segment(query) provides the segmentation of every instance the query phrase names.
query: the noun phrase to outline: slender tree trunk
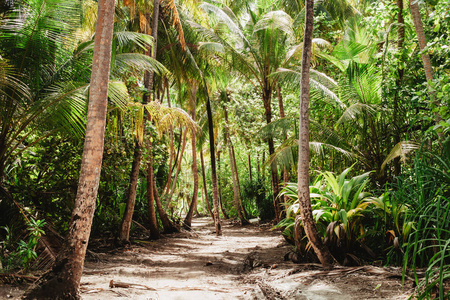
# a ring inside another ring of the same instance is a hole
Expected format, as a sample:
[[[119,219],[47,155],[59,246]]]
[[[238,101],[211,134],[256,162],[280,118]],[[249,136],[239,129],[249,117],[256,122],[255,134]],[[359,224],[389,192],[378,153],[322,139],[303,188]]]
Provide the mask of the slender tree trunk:
[[[216,169],[215,152],[214,137],[212,113],[210,101],[209,96],[207,89],[206,83],[204,83],[205,90],[207,99],[206,101],[208,124],[209,129],[210,149],[211,160],[212,182],[213,199],[214,213],[214,218],[216,233],[217,236],[222,235],[221,222],[220,223],[219,208],[218,192],[217,183],[217,176]]]
[[[201,162],[202,172],[203,185],[205,197],[204,200],[206,202],[208,213],[209,211],[209,213],[213,220],[214,219],[214,215],[211,209],[210,204],[208,198],[207,187],[206,180],[206,176],[204,160],[203,155],[203,150],[201,150],[200,153]]]
[[[312,213],[309,186],[309,96],[309,79],[312,41],[314,12],[314,0],[305,0],[306,5],[305,28],[303,47],[301,70],[301,96],[300,113],[299,146],[298,177],[298,195],[301,214],[296,218],[301,218],[305,232],[316,254],[324,267],[330,267],[333,263],[333,259],[327,247],[323,243],[321,238],[317,230]]]
[[[193,158],[192,165],[192,169],[194,184],[194,186],[192,198],[188,213],[187,214],[184,221],[184,224],[186,228],[190,229],[193,215],[196,210],[197,205],[198,191],[199,182],[197,164],[197,155],[196,140],[196,136],[195,132],[192,132],[192,160]],[[196,101],[197,93],[197,84],[195,81],[192,86],[191,103],[191,116],[194,121],[196,117],[196,109],[197,99]]]
[[[251,156],[252,155],[248,154],[248,164],[249,176],[249,180],[250,182],[254,181],[252,179],[252,167],[251,160]]]
[[[170,143],[169,162],[168,166],[169,166],[168,180],[163,190],[163,194],[165,194],[169,192],[172,174],[172,169],[173,171],[172,165],[174,153],[174,138],[173,127],[171,123],[169,126]],[[171,101],[170,97],[169,86],[167,78],[165,78],[165,84],[167,91],[167,93],[168,107],[171,108]]]
[[[415,29],[418,39],[420,50],[422,51],[426,48],[427,44],[426,36],[425,35],[420,13],[419,5],[417,0],[409,0],[411,13]],[[433,80],[433,72],[430,58],[427,52],[423,52],[421,55],[425,71],[426,79],[428,82]]]
[[[236,177],[237,187],[239,198],[238,198],[240,206],[242,210],[243,215],[245,219],[248,219],[248,215],[246,211],[244,206],[243,206],[240,185],[239,175],[236,162],[236,156],[232,142],[231,143],[231,149],[233,156],[233,161],[235,172]]]
[[[403,54],[403,47],[405,31],[404,25],[403,10],[403,0],[395,0],[398,8],[397,21],[399,23],[398,32],[398,36],[397,47],[399,52]],[[401,91],[397,90],[394,95],[393,112],[393,122],[395,127],[394,136],[394,146],[398,144],[401,140],[399,127],[399,106],[400,92]],[[397,69],[398,77],[396,83],[397,88],[400,88],[402,86],[404,70],[400,65],[400,58]],[[394,167],[394,175],[400,177],[401,173],[400,157],[395,158],[393,163]]]
[[[147,166],[147,191],[148,209],[149,219],[150,239],[160,239],[160,235],[156,215],[154,195],[154,188],[153,184],[154,180],[153,164],[153,157],[150,152],[150,157]],[[150,149],[152,148],[151,144],[151,140],[149,139],[149,144],[148,148]]]
[[[147,164],[147,194],[148,204],[150,236],[151,239],[157,239],[160,237],[156,215],[155,206],[153,187],[154,176],[153,167],[153,163],[152,146],[151,139],[149,136],[148,148],[148,152],[150,155],[150,160]],[[151,56],[152,58],[156,59],[157,39],[159,12],[159,0],[154,0],[153,7],[152,21],[151,34],[153,38],[154,45],[148,49],[147,55]],[[144,84],[147,90],[147,93],[144,98],[145,98],[144,103],[149,103],[151,100],[150,95],[153,90],[154,76],[154,71],[146,71],[144,78]],[[148,121],[150,121],[150,114],[147,115]],[[153,99],[155,99],[155,94],[153,91]],[[144,122],[144,129],[145,127],[145,120]]]
[[[281,118],[285,118],[285,114],[283,100],[281,92],[281,87],[279,84],[277,87],[278,105],[279,103],[280,116]],[[283,172],[283,180],[284,182],[283,186],[285,187],[290,180],[289,172],[285,165]],[[286,195],[284,195],[283,199],[285,204],[288,200],[288,196]],[[287,134],[285,131],[284,136],[284,141],[288,140],[287,139]],[[284,213],[283,216],[284,218]]]
[[[51,271],[42,277],[38,284],[24,296],[28,299],[80,299],[79,289],[86,251],[89,239],[96,202],[102,164],[107,106],[107,98],[110,68],[115,2],[111,0],[99,0],[98,18],[94,43],[94,52],[91,79],[85,141],[82,159],[78,188],[67,237]]]
[[[164,209],[157,190],[156,182],[154,179],[153,184],[153,191],[155,199],[155,201],[159,216],[164,229],[164,233],[169,233],[178,232],[180,231],[170,220],[167,215],[167,214]]]
[[[230,163],[232,178],[233,187],[234,201],[234,205],[238,215],[241,225],[247,224],[249,222],[245,218],[242,212],[242,208],[240,204],[240,193],[238,189],[238,185],[236,177],[237,177],[237,170],[235,167],[235,159],[232,147],[231,136],[230,138],[229,128],[228,115],[227,110],[225,105],[223,105],[224,116],[225,122],[225,131],[228,147],[229,153]]]
[[[122,242],[129,242],[129,232],[131,227],[132,217],[134,211],[135,201],[137,190],[137,184],[139,176],[139,170],[141,162],[141,145],[136,141],[135,148],[135,153],[132,165],[132,170],[130,176],[130,183],[128,193],[126,208],[126,213],[125,213],[122,221],[121,230],[119,237]],[[154,9],[152,18],[152,28],[156,30],[152,30],[152,36],[154,40],[154,49],[156,49],[157,43],[157,28],[159,15],[159,0],[154,0]],[[144,84],[149,94],[143,96],[143,103],[145,104],[150,101],[150,92],[153,86],[153,81],[154,71],[145,71],[144,76]],[[156,51],[152,51],[150,46],[146,51],[146,55],[156,58]],[[156,229],[151,225],[156,223],[156,214],[149,216],[150,220],[150,228]],[[152,177],[149,172],[153,172],[151,165],[147,164],[148,170],[147,178]],[[153,197],[153,193],[146,192],[149,202]],[[155,238],[160,235],[151,231],[151,236]],[[145,116],[143,122],[144,129],[145,127],[146,119]],[[145,33],[149,33],[149,29],[145,28]],[[152,188],[152,185],[147,185],[147,189]],[[154,211],[154,209],[149,208],[149,212]],[[147,14],[145,18],[149,19],[149,14]],[[152,149],[148,149],[150,153]]]
[[[229,217],[224,208],[223,203],[222,192],[221,181],[222,180],[218,179],[218,197],[220,210],[222,213],[224,219],[229,219]],[[217,159],[218,173],[221,174],[221,170],[220,172],[221,166],[221,151],[217,151]]]
[[[132,220],[133,213],[134,211],[135,201],[137,190],[137,185],[139,176],[139,172],[141,159],[141,149],[139,145],[136,145],[134,151],[134,157],[133,161],[131,174],[130,179],[130,185],[128,191],[127,201],[125,210],[123,218],[119,237],[121,242],[125,243],[129,242],[129,237]]]
[[[177,168],[170,192],[168,196],[168,201],[170,202],[173,196],[180,171],[181,170],[182,158],[185,150],[186,142],[187,130],[184,130],[182,141],[182,145],[181,150],[179,156]]]
[[[282,211],[280,202],[278,196],[280,190],[279,183],[279,178],[276,163],[272,162],[270,166],[271,168],[271,175],[272,189],[273,201],[276,219],[277,222],[281,221],[281,213]],[[263,91],[263,101],[265,110],[266,122],[267,124],[271,123],[272,119],[271,99],[272,95],[272,89],[266,78]],[[269,150],[269,156],[275,153],[274,141],[272,137],[270,137],[267,139]]]

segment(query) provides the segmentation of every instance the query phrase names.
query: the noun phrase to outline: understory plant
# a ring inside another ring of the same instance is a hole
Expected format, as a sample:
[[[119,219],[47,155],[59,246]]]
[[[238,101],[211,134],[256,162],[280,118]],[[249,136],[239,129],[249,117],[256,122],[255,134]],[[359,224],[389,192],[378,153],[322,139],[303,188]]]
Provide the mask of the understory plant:
[[[348,173],[352,170],[352,166],[338,175],[328,172],[321,172],[310,189],[313,213],[319,231],[324,238],[324,241],[330,249],[335,258],[346,263],[358,263],[359,259],[354,255],[355,250],[362,249],[372,255],[372,251],[366,246],[364,242],[367,232],[363,221],[369,213],[367,208],[371,203],[372,197],[370,193],[365,191],[369,182],[369,173],[364,173],[347,179]],[[294,226],[295,216],[299,214],[298,189],[296,183],[288,183],[286,187],[282,190],[281,194],[287,196],[289,200],[286,205],[286,218],[279,223],[276,227],[284,227],[284,234],[288,240],[292,240],[294,236]],[[304,243],[306,250],[310,249],[306,242]]]
[[[414,166],[398,184],[393,194],[395,201],[403,200],[408,207],[408,211],[405,215],[404,223],[411,224],[412,229],[403,246],[404,255],[403,260],[403,266],[404,274],[412,273],[417,285],[417,292],[415,296],[420,299],[447,299],[450,295],[448,288],[448,283],[450,279],[450,138],[447,137],[444,141],[440,142],[435,151],[428,149],[432,141],[426,140],[423,147],[414,161]],[[417,272],[417,268],[426,268],[425,277],[421,278]]]

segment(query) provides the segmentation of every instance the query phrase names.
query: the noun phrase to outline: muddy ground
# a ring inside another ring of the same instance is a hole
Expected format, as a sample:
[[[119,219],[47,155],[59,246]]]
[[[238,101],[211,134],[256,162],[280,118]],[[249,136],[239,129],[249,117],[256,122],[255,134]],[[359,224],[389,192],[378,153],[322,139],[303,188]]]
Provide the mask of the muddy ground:
[[[193,221],[193,231],[173,234],[156,241],[137,240],[129,247],[92,253],[88,256],[82,281],[82,299],[90,300],[99,299],[197,299],[201,300],[214,299],[310,299],[318,300],[325,299],[341,300],[356,299],[406,299],[412,293],[411,282],[402,287],[401,270],[393,268],[364,267],[338,268],[331,271],[325,271],[317,264],[296,264],[284,260],[284,255],[290,251],[291,246],[285,242],[280,233],[271,231],[269,225],[250,225],[243,227],[225,221],[223,225],[223,236],[217,237],[214,233],[213,223],[210,218],[198,218]],[[19,299],[26,286],[1,285],[0,290],[0,299]]]

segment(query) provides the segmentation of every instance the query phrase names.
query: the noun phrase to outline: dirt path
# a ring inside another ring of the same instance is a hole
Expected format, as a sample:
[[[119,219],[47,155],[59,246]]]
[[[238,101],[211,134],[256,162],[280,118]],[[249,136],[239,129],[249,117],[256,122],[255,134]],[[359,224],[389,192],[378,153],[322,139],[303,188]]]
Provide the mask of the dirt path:
[[[270,227],[248,226],[243,228],[224,223],[223,236],[216,238],[211,218],[193,219],[193,233],[182,233],[154,242],[141,242],[124,251],[105,254],[100,254],[98,262],[88,261],[82,281],[83,299],[269,299],[405,299],[409,291],[402,291],[401,282],[398,278],[388,278],[398,276],[398,270],[388,271],[378,268],[344,268],[325,273],[321,268],[312,265],[300,266],[284,260],[284,255],[291,249],[278,232],[269,231]],[[114,284],[118,282],[119,287],[110,288],[111,279]]]
[[[400,270],[371,267],[340,268],[325,272],[319,265],[300,265],[284,260],[284,255],[290,251],[291,246],[286,243],[279,233],[270,231],[270,226],[252,226],[240,227],[227,223],[223,224],[224,236],[216,237],[211,219],[202,218],[193,220],[193,231],[175,234],[154,242],[138,241],[129,248],[100,253],[87,259],[82,280],[82,299],[88,300],[101,299],[197,299],[201,300],[214,299],[311,299],[315,300],[330,299],[334,300],[365,299],[406,299],[412,290],[401,287]],[[9,299],[17,299],[23,291],[23,287],[9,287],[4,289],[0,288],[0,297],[10,295]]]

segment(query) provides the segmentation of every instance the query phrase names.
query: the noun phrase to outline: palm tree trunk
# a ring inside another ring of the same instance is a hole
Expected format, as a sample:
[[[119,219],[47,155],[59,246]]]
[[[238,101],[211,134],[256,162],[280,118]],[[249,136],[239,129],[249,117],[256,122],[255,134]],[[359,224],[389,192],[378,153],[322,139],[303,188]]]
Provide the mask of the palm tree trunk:
[[[403,0],[395,0],[398,8],[397,21],[399,23],[398,32],[398,36],[397,47],[399,52],[403,54],[403,47],[405,31],[404,24],[405,26],[403,15]],[[393,122],[395,127],[394,134],[394,146],[398,144],[401,139],[400,135],[399,122],[399,100],[400,96],[399,94],[399,90],[397,90],[394,95],[393,112]],[[398,77],[396,81],[396,85],[399,89],[402,86],[404,70],[400,66],[400,60],[397,69]],[[398,157],[393,160],[394,170],[394,176],[401,176],[401,171],[400,158]]]
[[[78,188],[68,232],[67,238],[59,254],[51,271],[42,277],[39,284],[24,296],[28,299],[80,299],[79,289],[86,251],[89,239],[96,202],[102,164],[107,106],[107,98],[110,69],[112,38],[114,20],[115,0],[99,0],[99,10],[94,43],[94,51],[88,109],[85,141],[82,159]]]
[[[223,205],[222,190],[221,181],[222,180],[218,179],[218,197],[220,210],[222,213],[224,219],[229,219],[229,217],[224,208]],[[221,170],[220,172],[221,166],[221,151],[217,151],[217,163],[218,173],[221,174]]]
[[[278,105],[279,103],[280,116],[281,118],[285,118],[285,114],[283,100],[281,92],[281,87],[279,84],[277,87]],[[287,184],[290,180],[289,172],[287,168],[285,167],[284,166],[283,172],[283,176],[284,186],[288,185]],[[285,204],[288,200],[288,196],[286,195],[284,195],[283,199]],[[287,139],[287,133],[284,133],[284,141],[288,140]],[[284,212],[282,216],[284,219]]]
[[[127,201],[125,210],[122,222],[120,231],[119,238],[122,243],[129,243],[129,235],[131,226],[135,203],[139,173],[141,158],[141,150],[140,146],[136,144],[134,151],[134,156],[132,165],[132,169],[130,179],[130,185],[128,191]]]
[[[248,215],[242,202],[241,192],[240,185],[239,175],[236,162],[236,156],[233,144],[230,139],[231,145],[231,149],[233,156],[233,161],[235,172],[236,177],[237,187],[239,198],[239,203],[242,210],[243,215],[245,219],[248,219]]]
[[[141,145],[138,143],[135,144],[135,153],[132,165],[132,170],[130,176],[130,183],[128,193],[126,208],[126,213],[123,218],[120,235],[120,240],[123,242],[129,242],[129,232],[131,227],[132,217],[134,211],[135,201],[137,190],[137,184],[139,176],[139,170],[141,162],[141,155],[137,155],[137,153],[141,153]],[[154,47],[156,50],[157,42],[157,30],[159,11],[159,0],[154,0],[154,7],[152,19],[152,28],[156,29],[152,31],[152,36],[154,39]],[[148,94],[143,97],[144,105],[150,101],[150,91],[152,90],[154,71],[145,71],[144,78],[144,86],[147,88]],[[150,228],[156,229],[151,225],[156,223],[156,214],[154,214],[149,216],[150,220]],[[152,51],[150,47],[145,53],[155,59],[156,56],[156,51]],[[152,165],[148,164],[147,178],[154,178],[150,176],[150,172],[153,172]],[[153,193],[146,192],[149,202],[153,197]],[[160,235],[151,231],[151,236],[155,238]],[[143,127],[145,128],[146,119],[144,116]],[[149,212],[154,212],[154,208],[150,210],[150,203],[149,204]],[[147,185],[147,189],[152,188],[152,185]],[[149,19],[149,15],[147,13],[147,19]],[[150,153],[152,149],[148,149]]]
[[[158,213],[159,216],[164,229],[164,233],[168,233],[179,232],[180,230],[171,222],[166,213],[161,202],[157,189],[155,180],[153,180],[153,191],[156,205]]]
[[[153,185],[154,179],[153,166],[153,157],[150,152],[150,157],[147,166],[147,195],[148,205],[149,223],[150,235],[150,239],[154,240],[160,238],[160,236],[156,214],[154,196]],[[152,149],[151,142],[150,138],[148,142],[149,144],[148,149]]]
[[[203,152],[201,149],[200,154],[201,161],[202,173],[203,185],[205,197],[204,200],[206,202],[208,213],[209,211],[210,216],[214,219],[214,215],[212,212],[208,198],[207,188],[206,181],[206,176],[204,160],[203,156]]]
[[[277,222],[281,221],[281,205],[278,196],[280,190],[279,183],[279,179],[277,167],[275,162],[272,162],[270,166],[271,168],[271,173],[272,191],[273,201],[276,219]],[[269,86],[269,82],[265,82],[265,87],[263,93],[263,99],[265,111],[266,121],[267,124],[270,124],[272,119],[271,98],[272,90]],[[270,137],[267,139],[269,150],[269,156],[275,153],[274,141],[272,137]]]
[[[224,116],[225,122],[225,131],[228,147],[229,153],[230,163],[232,178],[233,187],[234,201],[234,205],[238,215],[241,225],[247,224],[249,222],[245,218],[242,212],[242,208],[240,204],[240,193],[238,189],[238,185],[236,177],[237,177],[237,170],[235,167],[235,159],[232,147],[231,136],[230,138],[229,128],[228,115],[227,110],[225,105],[223,105]]]
[[[209,96],[207,89],[206,82],[204,86],[207,98],[206,103],[207,113],[209,132],[211,164],[212,178],[213,203],[214,209],[214,220],[216,232],[216,236],[222,235],[221,225],[219,213],[219,202],[218,198],[217,177],[216,169],[215,152],[214,137],[212,113],[210,101]]]
[[[171,200],[173,196],[180,171],[181,169],[182,159],[185,149],[186,144],[187,130],[185,130],[183,134],[182,140],[182,144],[181,149],[179,156],[177,167],[175,174],[175,176],[173,180],[171,189],[168,196],[168,202],[170,203]]]
[[[162,193],[164,194],[169,192],[173,167],[172,169],[172,164],[174,153],[174,138],[173,127],[171,123],[169,126],[170,143],[169,162],[168,167],[169,165],[169,170],[167,182],[164,188]],[[165,78],[165,84],[167,91],[167,95],[168,107],[171,108],[171,102],[170,97],[169,86],[167,78]]]
[[[248,165],[249,177],[249,181],[252,182],[252,170],[251,157],[250,153],[246,156],[248,156]]]
[[[419,44],[420,50],[422,51],[426,48],[427,44],[426,36],[425,35],[420,13],[419,5],[417,0],[410,0],[410,8],[413,21]],[[428,82],[433,80],[433,72],[431,63],[429,55],[427,53],[423,52],[421,55],[425,71],[426,79]]]
[[[324,267],[330,267],[333,263],[332,257],[328,249],[322,240],[318,232],[313,218],[311,204],[309,188],[309,98],[309,79],[312,41],[314,12],[314,0],[306,0],[306,7],[305,26],[301,70],[301,102],[300,107],[299,150],[298,173],[298,195],[301,214],[296,218],[301,218],[305,232],[316,254]]]
[[[199,181],[198,174],[197,161],[196,136],[195,132],[192,132],[192,169],[194,184],[194,188],[191,203],[187,214],[184,221],[184,224],[186,228],[190,229],[193,215],[196,210],[197,205],[198,191]],[[196,106],[197,102],[196,100],[197,88],[197,84],[195,81],[192,86],[191,103],[191,116],[194,121],[196,117]]]

